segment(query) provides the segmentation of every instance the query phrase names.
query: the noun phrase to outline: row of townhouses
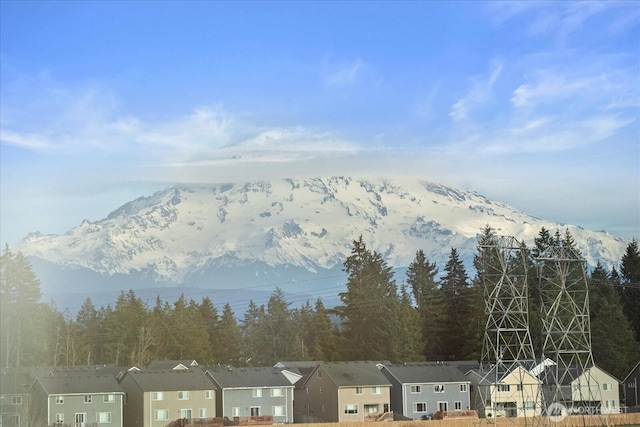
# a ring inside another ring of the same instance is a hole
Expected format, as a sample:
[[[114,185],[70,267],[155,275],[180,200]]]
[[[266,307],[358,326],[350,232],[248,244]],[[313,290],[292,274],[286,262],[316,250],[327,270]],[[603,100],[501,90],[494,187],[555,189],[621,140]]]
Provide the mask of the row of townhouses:
[[[499,376],[490,369],[480,369],[477,362],[420,362],[401,364],[385,362],[320,362],[316,361],[280,362],[273,367],[239,368],[228,366],[200,366],[195,360],[154,362],[145,367],[90,366],[5,369],[0,378],[0,427],[180,427],[325,422],[380,421],[396,419],[429,419],[449,416],[496,417],[524,417],[544,414],[541,393],[545,374],[552,362],[544,361],[528,370],[520,366]],[[567,391],[558,394],[568,408],[580,397],[580,389],[588,375],[590,387],[596,387],[600,401],[591,403],[606,413],[621,412],[620,390],[629,407],[638,406],[638,384],[640,377],[640,362],[622,382],[596,366],[571,376],[572,380],[559,386]]]

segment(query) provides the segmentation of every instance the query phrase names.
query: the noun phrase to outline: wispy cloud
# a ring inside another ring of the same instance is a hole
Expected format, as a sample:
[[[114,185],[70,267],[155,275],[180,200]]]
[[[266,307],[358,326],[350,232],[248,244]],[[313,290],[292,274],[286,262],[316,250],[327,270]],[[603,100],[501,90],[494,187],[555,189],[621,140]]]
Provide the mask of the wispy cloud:
[[[542,1],[498,1],[490,3],[489,9],[495,22],[501,25],[510,20],[526,17],[523,23],[528,34],[532,36],[551,37],[562,44],[566,43],[568,38],[577,32],[590,28],[590,20],[607,14],[608,28],[611,33],[623,31],[637,25],[638,13],[639,9],[637,3],[632,1],[589,1],[554,2]]]
[[[457,101],[452,107],[450,113],[450,117],[455,121],[465,120],[471,111],[479,107],[488,100],[491,95],[491,91],[492,87],[499,78],[503,68],[502,64],[495,64],[492,71],[489,76],[472,78],[472,86],[468,93]]]
[[[265,156],[264,152],[281,153],[280,160],[306,157],[311,154],[353,151],[357,149],[355,144],[320,129],[297,127],[268,127],[253,123],[242,115],[229,112],[219,105],[201,106],[186,114],[167,120],[146,120],[121,111],[115,98],[111,93],[93,88],[78,90],[48,90],[44,103],[33,100],[17,105],[11,105],[12,114],[4,115],[0,128],[0,140],[2,144],[7,144],[38,152],[54,152],[62,155],[83,152],[93,152],[96,157],[102,154],[131,157],[139,156],[148,161],[165,162],[185,162],[237,157],[263,162],[274,155]],[[251,156],[251,152],[264,154]]]
[[[535,106],[542,103],[551,102],[572,98],[590,98],[597,95],[602,92],[602,86],[608,82],[606,76],[588,76],[571,79],[564,75],[555,73],[548,70],[542,70],[535,73],[535,76],[515,89],[510,100],[515,107],[526,107]]]
[[[322,67],[323,82],[326,87],[333,88],[340,88],[352,86],[362,82],[366,82],[378,86],[382,80],[381,76],[376,76],[372,66],[360,57],[344,60],[337,60],[331,55],[326,55],[323,60]]]
[[[567,121],[556,118],[544,117],[527,122],[520,126],[495,132],[495,134],[488,138],[488,143],[479,146],[477,152],[489,155],[499,155],[517,153],[558,152],[582,147],[605,140],[629,124],[633,123],[635,119],[621,117],[617,115],[604,114],[571,119]]]

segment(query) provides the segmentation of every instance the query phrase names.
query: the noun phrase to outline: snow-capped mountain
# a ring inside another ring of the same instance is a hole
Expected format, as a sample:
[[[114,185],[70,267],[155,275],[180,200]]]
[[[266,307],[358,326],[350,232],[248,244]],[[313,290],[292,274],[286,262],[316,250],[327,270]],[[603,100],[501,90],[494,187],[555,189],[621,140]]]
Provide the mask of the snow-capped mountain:
[[[116,277],[121,281],[146,281],[168,285],[195,286],[221,289],[234,287],[232,272],[245,271],[244,281],[270,276],[283,281],[339,272],[345,257],[350,254],[353,240],[361,235],[368,247],[381,253],[392,267],[407,267],[419,248],[442,269],[453,246],[468,263],[476,249],[478,235],[488,223],[501,235],[513,236],[531,245],[542,226],[552,231],[569,229],[588,264],[594,265],[599,260],[606,265],[618,264],[628,242],[601,231],[590,231],[574,226],[554,223],[530,216],[508,205],[490,200],[477,193],[404,177],[395,179],[333,177],[309,179],[291,179],[244,183],[174,187],[127,203],[98,222],[86,221],[63,235],[30,234],[15,248],[31,258],[37,267],[92,275],[86,281]]]

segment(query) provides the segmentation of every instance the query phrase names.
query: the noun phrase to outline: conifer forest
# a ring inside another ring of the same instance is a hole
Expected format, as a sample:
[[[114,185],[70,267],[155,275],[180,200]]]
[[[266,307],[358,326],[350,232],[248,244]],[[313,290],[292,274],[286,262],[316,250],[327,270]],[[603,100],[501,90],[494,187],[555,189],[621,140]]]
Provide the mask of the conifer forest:
[[[196,301],[182,294],[173,304],[157,298],[151,305],[138,297],[133,290],[123,291],[113,305],[96,307],[88,297],[76,314],[62,312],[52,303],[43,302],[39,280],[25,256],[6,247],[0,259],[0,343],[2,367],[109,364],[141,366],[153,360],[172,359],[194,359],[203,364],[219,364],[237,366],[268,366],[282,360],[387,360],[392,362],[462,360],[479,360],[485,326],[482,284],[478,276],[479,254],[474,259],[475,273],[467,272],[456,249],[452,247],[446,265],[431,263],[419,249],[403,277],[394,277],[394,271],[377,252],[370,250],[361,237],[353,242],[351,253],[342,264],[347,278],[337,306],[327,308],[320,297],[295,307],[277,286],[265,305],[250,301],[244,313],[235,313],[229,303],[214,301],[207,295]],[[640,251],[635,238],[629,244],[619,264],[612,266],[596,265],[587,272],[592,349],[595,364],[620,379],[640,360]],[[542,228],[531,247],[523,248],[531,261],[527,275],[529,298],[529,325],[536,355],[543,354],[537,275],[532,257],[550,245],[575,246],[570,233],[552,232]],[[487,225],[478,239],[478,246],[496,237],[494,230]]]

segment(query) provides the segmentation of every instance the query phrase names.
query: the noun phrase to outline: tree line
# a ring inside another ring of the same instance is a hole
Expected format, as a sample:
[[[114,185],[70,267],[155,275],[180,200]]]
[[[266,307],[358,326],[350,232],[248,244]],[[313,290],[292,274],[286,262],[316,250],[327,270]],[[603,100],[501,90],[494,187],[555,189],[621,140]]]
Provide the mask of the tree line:
[[[3,367],[49,365],[80,365],[87,364],[144,365],[152,360],[175,359],[194,359],[201,363],[239,366],[269,366],[281,360],[388,360],[394,362],[449,360],[480,360],[485,323],[483,293],[481,247],[496,238],[495,231],[487,225],[480,235],[474,261],[475,276],[470,278],[456,249],[452,248],[441,275],[435,263],[429,261],[422,250],[418,250],[399,286],[391,268],[379,253],[368,248],[362,238],[353,241],[352,251],[342,266],[347,277],[345,290],[339,294],[340,302],[336,307],[325,307],[321,297],[293,308],[282,289],[276,288],[266,303],[258,305],[252,299],[243,315],[237,316],[227,302],[220,311],[207,295],[198,301],[181,296],[172,304],[157,298],[153,306],[148,305],[131,290],[121,293],[114,305],[96,307],[88,297],[75,317],[60,311],[51,303],[42,302],[40,283],[25,256],[6,247],[0,258],[0,361]],[[595,363],[621,380],[640,359],[640,252],[635,238],[629,244],[620,264],[609,269],[599,263],[588,275],[592,347]],[[542,227],[531,248],[523,244],[527,270],[531,335],[536,354],[541,354],[543,342],[539,292],[534,258],[552,244],[575,248],[575,242],[569,231],[552,233]]]

